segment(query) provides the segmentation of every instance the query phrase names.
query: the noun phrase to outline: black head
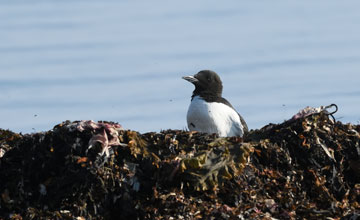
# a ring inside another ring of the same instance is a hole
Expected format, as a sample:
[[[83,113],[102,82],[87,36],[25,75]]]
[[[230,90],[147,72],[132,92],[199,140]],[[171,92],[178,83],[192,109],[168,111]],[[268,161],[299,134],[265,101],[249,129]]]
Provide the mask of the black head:
[[[198,95],[202,96],[203,97],[207,96],[216,97],[221,97],[223,88],[221,79],[220,78],[216,72],[209,70],[203,70],[192,76],[186,76],[182,78],[196,85],[195,86],[195,90],[193,92],[193,96]]]

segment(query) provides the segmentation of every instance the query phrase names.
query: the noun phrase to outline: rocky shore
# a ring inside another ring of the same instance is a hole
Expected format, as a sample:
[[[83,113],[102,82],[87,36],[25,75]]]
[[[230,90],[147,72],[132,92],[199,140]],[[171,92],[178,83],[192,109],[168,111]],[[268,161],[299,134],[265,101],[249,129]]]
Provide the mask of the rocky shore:
[[[327,113],[321,112],[290,120],[280,124],[271,124],[247,134],[244,138],[219,138],[215,135],[207,135],[199,133],[174,130],[141,134],[135,131],[125,130],[118,124],[110,122],[77,121],[73,122],[67,121],[55,126],[51,131],[31,134],[19,134],[6,130],[0,130],[0,219],[211,219],[360,219],[360,125],[345,124],[332,120]]]

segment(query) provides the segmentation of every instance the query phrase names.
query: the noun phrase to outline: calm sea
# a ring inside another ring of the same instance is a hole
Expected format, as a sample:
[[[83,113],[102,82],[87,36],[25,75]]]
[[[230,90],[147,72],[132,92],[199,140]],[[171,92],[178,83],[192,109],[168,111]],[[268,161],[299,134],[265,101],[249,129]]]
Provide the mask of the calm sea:
[[[0,128],[26,133],[44,131],[65,120],[105,120],[118,122],[126,128],[144,132],[186,128],[186,113],[194,86],[180,78],[185,75],[193,74],[203,69],[211,69],[219,73],[224,83],[224,95],[245,118],[250,128],[260,128],[269,123],[279,123],[287,119],[304,107],[337,104],[340,110],[334,116],[343,122],[360,123],[360,12],[360,1],[331,1],[327,0],[311,1],[210,1],[206,0],[194,1],[122,1],[64,0],[60,1],[2,0],[0,4]]]

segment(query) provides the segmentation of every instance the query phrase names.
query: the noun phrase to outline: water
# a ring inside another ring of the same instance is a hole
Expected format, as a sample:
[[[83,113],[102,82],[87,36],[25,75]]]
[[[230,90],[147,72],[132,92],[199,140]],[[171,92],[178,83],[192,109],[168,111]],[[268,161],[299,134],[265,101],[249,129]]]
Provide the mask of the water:
[[[360,55],[360,14],[358,10],[360,2],[354,0],[345,2],[324,0],[316,1],[229,1],[221,3],[217,1],[183,1],[179,2],[157,1],[105,1],[73,0],[69,1],[1,0],[0,5],[0,128],[26,133],[49,130],[55,125],[66,120],[106,120],[118,122],[126,128],[143,132],[186,128],[186,113],[193,88],[191,84],[181,79],[181,76],[193,74],[203,69],[212,69],[220,74],[224,85],[224,95],[245,118],[250,128],[259,128],[269,123],[278,123],[288,119],[299,110],[309,105],[314,107],[336,103],[340,108],[334,117],[344,122],[360,123],[359,83]]]

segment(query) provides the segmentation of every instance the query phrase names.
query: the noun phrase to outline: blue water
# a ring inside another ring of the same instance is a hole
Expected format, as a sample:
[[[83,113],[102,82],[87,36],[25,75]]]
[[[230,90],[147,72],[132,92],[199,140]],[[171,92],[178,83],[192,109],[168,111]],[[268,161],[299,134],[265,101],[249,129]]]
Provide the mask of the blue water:
[[[360,123],[360,73],[360,25],[359,1],[234,1],[193,1],[185,0],[180,2],[160,1],[114,1],[66,0],[62,1],[2,0],[0,4],[0,128],[26,133],[44,131],[65,120],[106,120],[118,122],[126,128],[144,132],[186,128],[186,113],[193,88],[191,84],[181,79],[181,76],[193,74],[203,69],[212,69],[219,73],[224,83],[224,95],[245,118],[250,128],[259,128],[269,123],[278,123],[288,119],[299,110],[307,106],[318,106],[336,103],[340,109],[334,116],[342,122]]]

